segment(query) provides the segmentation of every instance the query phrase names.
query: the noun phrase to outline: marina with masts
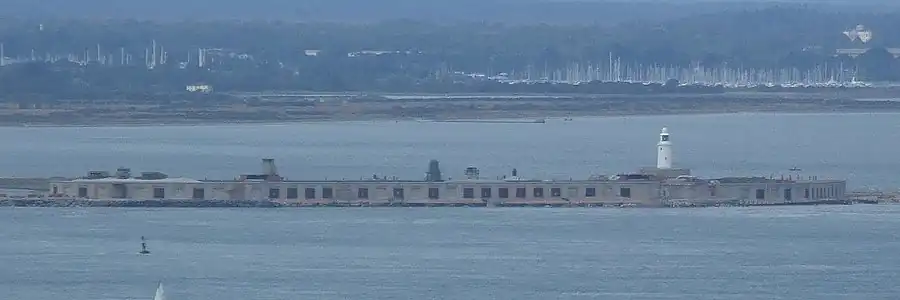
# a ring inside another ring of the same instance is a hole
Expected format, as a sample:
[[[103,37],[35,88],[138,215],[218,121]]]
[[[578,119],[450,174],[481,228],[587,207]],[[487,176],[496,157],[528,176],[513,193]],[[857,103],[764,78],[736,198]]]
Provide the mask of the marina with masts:
[[[561,84],[581,84],[593,82],[620,83],[651,83],[664,84],[673,78],[681,85],[722,86],[728,88],[778,87],[868,87],[872,84],[856,80],[857,68],[840,63],[832,65],[825,64],[816,66],[810,69],[786,68],[776,69],[766,69],[735,67],[725,65],[717,66],[705,66],[697,62],[691,67],[686,67],[624,63],[619,59],[614,59],[607,65],[572,63],[564,68],[556,69],[537,69],[532,66],[527,66],[523,69],[486,77],[500,82],[514,84],[554,83]]]
[[[679,65],[668,63],[635,62],[624,59],[615,53],[607,53],[606,61],[572,61],[562,66],[532,65],[502,68],[487,65],[486,70],[455,70],[446,66],[436,67],[435,74],[466,76],[477,79],[491,80],[511,84],[527,84],[548,83],[576,85],[590,83],[651,83],[662,84],[675,80],[679,85],[716,86],[731,88],[779,87],[788,88],[841,87],[846,88],[874,86],[869,82],[859,80],[859,67],[855,61],[856,57],[870,50],[866,45],[874,36],[871,30],[861,24],[842,33],[855,48],[834,49],[833,59],[802,68],[762,68],[731,64],[727,61],[713,62],[696,61]],[[173,53],[155,39],[150,39],[144,48],[107,47],[99,43],[79,53],[59,53],[36,48],[29,45],[10,45],[0,40],[0,67],[19,63],[34,62],[54,63],[64,61],[80,65],[121,66],[143,66],[150,70],[173,63],[179,68],[208,68],[229,60],[255,61],[254,55],[238,49],[228,49],[211,46],[186,48],[180,48]],[[346,53],[348,58],[389,53],[397,55],[422,55],[420,51],[385,50],[381,51],[355,51]],[[314,59],[322,54],[320,50],[306,50],[303,55]],[[900,48],[885,48],[894,57],[900,56]],[[43,32],[45,27],[41,23],[39,31]]]

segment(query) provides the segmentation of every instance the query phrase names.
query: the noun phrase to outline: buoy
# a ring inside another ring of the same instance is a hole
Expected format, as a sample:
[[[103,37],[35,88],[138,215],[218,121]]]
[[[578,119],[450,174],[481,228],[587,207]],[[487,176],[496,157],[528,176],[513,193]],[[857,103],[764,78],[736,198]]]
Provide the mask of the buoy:
[[[142,250],[138,253],[143,254],[150,254],[150,252],[151,251],[147,250],[146,241],[144,236],[142,236],[141,239],[142,240],[141,244]]]

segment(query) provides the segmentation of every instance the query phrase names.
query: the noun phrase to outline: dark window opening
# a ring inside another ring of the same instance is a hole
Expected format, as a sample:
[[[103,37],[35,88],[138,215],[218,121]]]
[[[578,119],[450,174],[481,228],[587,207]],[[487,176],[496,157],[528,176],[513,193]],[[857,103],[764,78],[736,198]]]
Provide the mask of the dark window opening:
[[[526,188],[522,187],[523,188],[517,188],[516,191],[516,197],[519,198],[526,198],[527,195]]]
[[[325,199],[332,199],[334,196],[333,188],[327,187],[322,189],[322,198]]]
[[[157,199],[161,199],[165,198],[165,189],[163,188],[154,188],[153,191],[153,197]]]
[[[79,187],[78,192],[78,197],[83,198],[87,198],[88,196],[88,189],[85,187]]]
[[[194,188],[192,198],[195,199],[202,200],[200,199],[205,199],[205,190],[202,188]]]
[[[288,188],[287,191],[287,199],[297,199],[298,197],[298,188]]]
[[[314,188],[305,188],[305,199],[315,199],[316,197],[316,189]]]
[[[789,201],[793,200],[792,199],[792,189],[788,188],[786,188],[783,193],[784,193],[784,200]]]
[[[369,192],[368,188],[358,188],[358,198],[361,199],[368,199],[369,197]]]
[[[551,188],[551,197],[561,197],[561,189],[559,188]]]
[[[805,199],[809,199],[810,197],[810,189],[808,188],[807,187],[804,191],[804,197]]]
[[[544,189],[542,188],[534,188],[533,191],[533,196],[536,198],[543,198],[544,196]]]
[[[404,189],[402,188],[394,188],[393,191],[393,195],[394,199],[404,199]]]
[[[463,198],[468,199],[473,199],[474,197],[474,189],[472,188],[464,188],[463,191]]]
[[[585,197],[596,197],[596,188],[586,188],[585,191]]]
[[[759,200],[761,200],[765,199],[765,190],[763,189],[756,189],[755,198]]]
[[[440,197],[439,188],[429,188],[428,195],[429,199],[439,199]]]
[[[499,188],[498,190],[498,194],[499,198],[504,199],[509,198],[509,192],[508,188]]]
[[[481,191],[481,198],[491,198],[492,190],[491,188],[482,188]]]
[[[279,199],[280,197],[280,189],[276,188],[270,188],[269,191],[269,199]]]
[[[623,197],[627,198],[631,198],[631,189],[629,188],[620,188],[620,196]]]

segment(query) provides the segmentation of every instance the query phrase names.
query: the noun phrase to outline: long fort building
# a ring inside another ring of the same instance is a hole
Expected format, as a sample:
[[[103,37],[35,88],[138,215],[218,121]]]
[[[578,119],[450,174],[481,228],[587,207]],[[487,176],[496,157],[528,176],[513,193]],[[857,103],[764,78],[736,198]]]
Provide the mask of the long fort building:
[[[287,180],[279,175],[273,159],[263,159],[261,174],[242,175],[234,180],[197,180],[186,178],[171,178],[159,172],[146,172],[134,177],[129,169],[121,168],[114,173],[94,171],[79,179],[50,182],[50,198],[90,201],[125,202],[132,201],[187,202],[222,201],[255,201],[288,205],[349,205],[446,206],[450,205],[489,206],[544,206],[548,205],[609,206],[690,206],[727,204],[738,205],[765,205],[835,203],[846,201],[846,182],[842,180],[821,180],[815,177],[802,177],[796,174],[778,178],[754,177],[736,177],[703,179],[692,176],[690,170],[674,167],[672,141],[666,128],[661,131],[657,148],[657,167],[642,168],[637,173],[596,176],[582,180],[545,180],[522,178],[515,169],[508,175],[498,179],[484,179],[476,167],[466,167],[463,179],[444,180],[437,161],[431,161],[424,180],[403,180],[373,177],[367,180]]]

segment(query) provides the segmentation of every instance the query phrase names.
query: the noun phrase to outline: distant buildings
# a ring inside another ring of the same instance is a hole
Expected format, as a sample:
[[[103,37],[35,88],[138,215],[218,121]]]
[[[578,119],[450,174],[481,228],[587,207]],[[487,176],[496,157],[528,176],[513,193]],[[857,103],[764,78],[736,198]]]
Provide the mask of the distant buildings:
[[[863,25],[857,25],[855,28],[842,32],[852,43],[859,42],[864,45],[871,41],[874,33]],[[856,57],[868,51],[872,47],[863,47],[859,48],[850,48],[836,49],[836,55],[847,55],[851,57]],[[900,57],[900,48],[887,48],[886,50],[896,58]]]
[[[207,93],[212,92],[213,88],[209,85],[187,85],[186,87],[186,91],[191,92],[203,93]]]

